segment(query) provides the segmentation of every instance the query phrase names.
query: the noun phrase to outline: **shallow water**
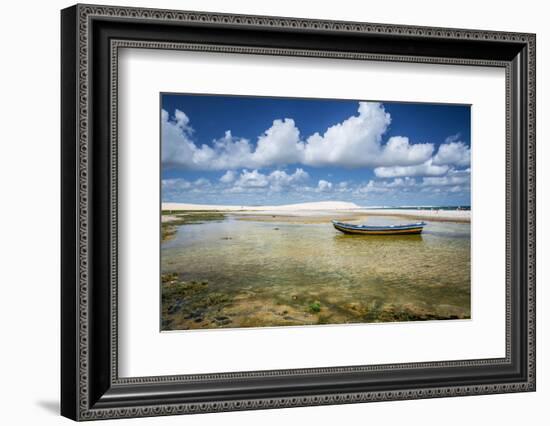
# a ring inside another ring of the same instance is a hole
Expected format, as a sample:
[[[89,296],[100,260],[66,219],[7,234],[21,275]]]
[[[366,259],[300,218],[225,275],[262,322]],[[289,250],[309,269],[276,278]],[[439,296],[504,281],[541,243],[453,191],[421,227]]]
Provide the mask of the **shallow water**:
[[[330,223],[304,223],[285,220],[257,221],[234,214],[221,221],[180,226],[174,238],[161,244],[162,273],[176,273],[182,282],[204,282],[205,287],[194,293],[194,299],[216,295],[222,302],[203,303],[195,314],[178,307],[185,306],[185,299],[174,309],[174,298],[169,306],[163,306],[163,329],[269,326],[466,318],[470,318],[470,223],[429,222],[421,235],[397,236],[361,236],[345,235],[334,229]],[[401,218],[369,216],[368,224],[406,223],[412,221]]]

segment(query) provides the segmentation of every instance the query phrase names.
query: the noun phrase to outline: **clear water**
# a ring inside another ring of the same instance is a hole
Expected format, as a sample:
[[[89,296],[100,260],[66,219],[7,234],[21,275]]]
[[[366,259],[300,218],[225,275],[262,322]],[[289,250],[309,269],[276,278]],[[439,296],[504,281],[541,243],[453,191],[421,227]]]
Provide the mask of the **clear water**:
[[[163,315],[164,329],[174,329],[324,324],[470,318],[470,223],[429,222],[421,235],[397,236],[362,236],[344,235],[333,228],[328,217],[311,220],[300,218],[258,218],[229,215],[225,220],[180,226],[174,238],[161,244],[162,273],[177,273],[180,281],[207,282],[199,297],[206,297],[210,294],[224,295],[223,303],[202,309],[201,313],[189,318],[189,312],[166,312],[166,305]],[[368,224],[408,223],[416,221],[384,216],[368,216]]]

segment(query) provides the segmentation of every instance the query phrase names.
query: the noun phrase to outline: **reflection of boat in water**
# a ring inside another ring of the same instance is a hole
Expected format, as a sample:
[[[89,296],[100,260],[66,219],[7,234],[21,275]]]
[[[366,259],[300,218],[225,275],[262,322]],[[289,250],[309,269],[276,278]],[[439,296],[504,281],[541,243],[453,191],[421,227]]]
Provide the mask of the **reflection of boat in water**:
[[[426,224],[425,222],[411,223],[413,224],[397,225],[378,226],[368,225],[355,225],[332,220],[332,222],[334,227],[341,232],[348,234],[371,235],[409,235],[420,234]]]

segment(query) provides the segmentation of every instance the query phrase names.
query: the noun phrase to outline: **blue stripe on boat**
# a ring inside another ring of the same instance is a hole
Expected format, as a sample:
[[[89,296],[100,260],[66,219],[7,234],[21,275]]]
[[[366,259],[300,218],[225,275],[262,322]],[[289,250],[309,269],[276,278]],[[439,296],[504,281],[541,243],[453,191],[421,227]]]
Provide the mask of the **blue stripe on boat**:
[[[410,224],[400,225],[374,226],[376,225],[355,225],[341,222],[333,220],[332,223],[344,228],[359,230],[364,230],[383,231],[415,229],[416,228],[423,227],[427,224],[424,222],[419,222]]]

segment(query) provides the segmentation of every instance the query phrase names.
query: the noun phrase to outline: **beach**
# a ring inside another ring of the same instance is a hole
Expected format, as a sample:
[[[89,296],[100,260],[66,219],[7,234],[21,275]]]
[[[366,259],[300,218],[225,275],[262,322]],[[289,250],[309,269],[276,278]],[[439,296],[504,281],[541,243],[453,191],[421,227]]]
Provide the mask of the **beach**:
[[[470,318],[470,212],[462,210],[372,209],[361,208],[351,203],[325,202],[282,206],[213,206],[190,204],[163,204],[161,257],[162,279],[162,305],[161,324],[164,331],[198,329],[309,325],[465,319]],[[330,222],[335,219],[352,223],[397,224],[424,219],[427,223],[422,235],[357,237],[339,233]]]
[[[464,223],[469,223],[471,219],[471,210],[446,210],[434,208],[427,209],[409,208],[376,208],[360,207],[353,203],[336,201],[332,202],[323,202],[292,204],[279,206],[246,206],[210,205],[175,203],[162,203],[162,212],[220,212],[237,213],[242,215],[267,216],[274,216],[282,218],[289,218],[312,217],[321,218],[326,217],[328,222],[331,218],[338,220],[351,220],[355,221],[368,220],[368,216],[390,216],[421,220],[444,221]],[[169,214],[162,220],[169,221]]]

